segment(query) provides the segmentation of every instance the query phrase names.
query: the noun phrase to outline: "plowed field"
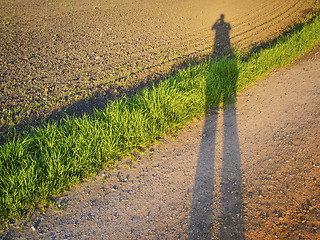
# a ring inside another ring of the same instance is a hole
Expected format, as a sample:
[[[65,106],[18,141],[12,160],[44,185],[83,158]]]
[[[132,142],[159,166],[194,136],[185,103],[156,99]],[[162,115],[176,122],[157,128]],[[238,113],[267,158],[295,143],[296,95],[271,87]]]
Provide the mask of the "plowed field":
[[[136,91],[158,77],[171,71],[173,65],[177,65],[186,59],[211,54],[215,39],[214,23],[220,18],[221,14],[225,16],[224,20],[230,25],[230,43],[236,48],[246,48],[274,38],[294,24],[302,21],[308,12],[312,11],[316,1],[304,0],[247,0],[243,1],[229,0],[170,1],[166,0],[155,1],[145,0],[100,1],[68,0],[14,0],[0,2],[0,94],[0,131],[5,133],[13,126],[24,126],[37,124],[43,119],[60,119],[65,113],[80,115],[85,112],[91,112],[94,107],[100,108],[105,106],[106,101],[122,94]]]

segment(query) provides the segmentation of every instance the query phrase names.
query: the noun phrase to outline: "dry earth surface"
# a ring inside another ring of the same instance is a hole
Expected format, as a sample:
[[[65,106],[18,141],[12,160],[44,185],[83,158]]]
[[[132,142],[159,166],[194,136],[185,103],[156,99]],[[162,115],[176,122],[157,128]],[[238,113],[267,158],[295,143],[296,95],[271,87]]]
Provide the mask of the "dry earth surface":
[[[56,120],[68,114],[80,115],[85,112],[92,112],[93,108],[103,108],[108,100],[126,93],[134,92],[171,71],[173,66],[188,58],[200,57],[211,53],[215,39],[212,27],[221,14],[225,14],[225,21],[231,25],[230,40],[232,45],[242,49],[276,37],[290,26],[303,21],[306,14],[312,11],[316,5],[317,0],[214,0],[155,1],[147,0],[91,0],[2,0],[0,4],[0,130],[3,134],[0,140],[4,141],[8,132],[14,125],[19,129],[37,124],[44,119]]]
[[[162,139],[161,143],[148,150],[134,161],[125,158],[115,169],[101,172],[97,177],[86,181],[60,196],[45,212],[32,214],[30,219],[15,223],[1,235],[7,239],[320,239],[320,108],[320,49],[312,53],[283,70],[275,71],[268,77],[247,89],[237,96],[237,103],[216,109],[196,122],[190,123],[172,139]],[[22,105],[25,100],[17,89],[26,90],[28,98],[43,99],[47,87],[47,97],[59,94],[63,97],[56,102],[69,107],[89,108],[94,101],[77,105],[71,96],[66,99],[64,93],[77,94],[77,86],[86,86],[86,92],[96,96],[109,91],[103,83],[98,83],[100,74],[111,72],[118,61],[121,66],[126,62],[139,62],[134,56],[140,56],[143,69],[140,76],[150,76],[149,71],[158,72],[156,67],[161,66],[159,49],[183,50],[186,55],[200,51],[211,51],[215,36],[211,28],[222,12],[232,27],[231,42],[243,46],[250,45],[276,36],[312,8],[314,1],[249,1],[205,1],[187,1],[179,2],[159,1],[152,3],[145,1],[102,2],[96,1],[84,4],[80,1],[1,1],[1,5],[12,18],[1,30],[1,63],[1,102],[8,110],[10,106]],[[167,58],[171,65],[175,58],[168,53]],[[132,86],[137,87],[141,80],[132,82]],[[87,86],[82,74],[89,76]],[[74,77],[78,69],[81,73],[78,78]],[[80,71],[90,66],[90,71]]]

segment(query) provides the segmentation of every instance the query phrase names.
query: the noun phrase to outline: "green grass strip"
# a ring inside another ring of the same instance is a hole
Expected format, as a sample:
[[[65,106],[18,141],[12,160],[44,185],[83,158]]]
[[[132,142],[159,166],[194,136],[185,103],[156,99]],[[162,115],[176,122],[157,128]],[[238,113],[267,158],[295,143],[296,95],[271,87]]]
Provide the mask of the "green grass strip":
[[[180,71],[174,76],[149,89],[144,91],[129,99],[124,99],[111,102],[109,107],[90,116],[85,115],[81,118],[70,118],[63,120],[63,124],[52,124],[35,129],[31,135],[17,138],[0,147],[0,220],[5,221],[22,217],[27,209],[31,210],[38,204],[53,196],[57,196],[67,189],[100,170],[104,166],[114,164],[117,160],[142,146],[150,146],[158,137],[167,135],[177,130],[195,118],[204,114],[210,106],[214,106],[219,104],[255,81],[271,72],[275,68],[280,68],[290,63],[295,59],[315,47],[320,41],[320,18],[316,17],[301,29],[283,37],[269,47],[245,58],[238,55],[232,59],[224,58],[214,62],[207,60],[202,63]]]

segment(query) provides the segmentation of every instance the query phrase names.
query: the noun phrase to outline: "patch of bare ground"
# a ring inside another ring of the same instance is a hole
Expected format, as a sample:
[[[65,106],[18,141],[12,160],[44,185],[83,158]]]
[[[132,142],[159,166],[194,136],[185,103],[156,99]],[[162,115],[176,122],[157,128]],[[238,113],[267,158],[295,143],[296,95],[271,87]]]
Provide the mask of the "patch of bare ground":
[[[199,57],[211,54],[215,39],[212,26],[222,13],[231,27],[230,41],[232,45],[239,48],[245,48],[276,37],[295,23],[303,21],[307,13],[313,11],[316,1],[304,0],[282,0],[278,1],[262,0],[248,0],[239,2],[235,0],[221,1],[171,1],[163,0],[154,2],[125,0],[118,2],[111,0],[104,1],[62,0],[0,1],[0,110],[0,130],[4,141],[6,134],[14,127],[23,128],[32,125],[36,125],[45,119],[57,120],[66,115],[80,115],[86,112],[91,113],[94,108],[104,108],[108,101],[124,94],[133,93],[169,73],[174,65],[179,66],[185,59]]]

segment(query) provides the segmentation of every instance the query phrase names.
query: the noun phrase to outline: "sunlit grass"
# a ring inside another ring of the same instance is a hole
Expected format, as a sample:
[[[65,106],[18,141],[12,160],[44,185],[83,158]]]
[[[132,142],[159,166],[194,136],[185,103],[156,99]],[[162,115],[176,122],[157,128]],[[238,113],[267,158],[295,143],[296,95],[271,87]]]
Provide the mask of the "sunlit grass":
[[[101,111],[96,111],[93,116],[84,115],[80,118],[69,117],[58,124],[50,124],[34,129],[29,136],[20,136],[0,147],[0,220],[15,219],[24,216],[26,210],[31,210],[38,204],[44,203],[48,198],[58,195],[72,186],[95,173],[105,166],[110,166],[137,148],[150,146],[157,138],[173,133],[190,121],[204,114],[210,106],[214,106],[229,98],[258,79],[268,74],[275,68],[280,68],[288,64],[298,57],[314,48],[320,42],[320,20],[318,16],[312,21],[305,25],[302,29],[294,31],[272,44],[267,48],[246,56],[239,54],[232,58],[226,57],[217,61],[206,60],[201,63],[179,71],[174,75],[150,89],[145,90],[129,99],[125,98],[111,102],[107,108]]]

